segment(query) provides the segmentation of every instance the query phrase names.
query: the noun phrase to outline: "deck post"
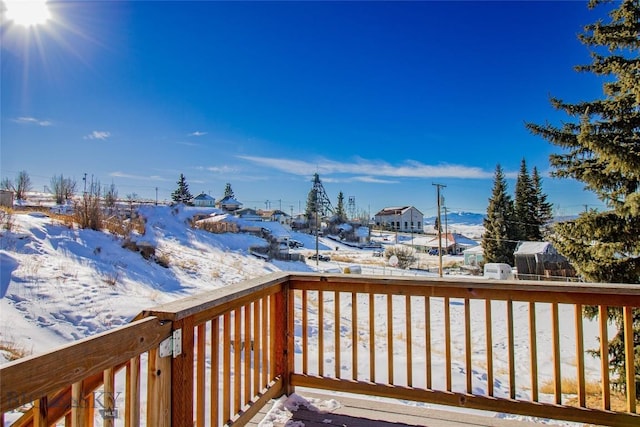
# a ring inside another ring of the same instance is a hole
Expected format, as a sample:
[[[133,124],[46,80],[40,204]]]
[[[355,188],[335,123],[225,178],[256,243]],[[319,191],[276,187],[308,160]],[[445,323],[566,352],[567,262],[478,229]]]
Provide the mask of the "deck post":
[[[293,299],[288,286],[284,286],[282,291],[275,294],[275,324],[272,331],[275,335],[274,342],[275,376],[281,375],[283,382],[283,390],[286,395],[290,395],[294,392],[294,388],[291,384],[290,376],[292,371],[291,366],[293,362],[294,353],[291,351],[292,347],[293,334],[290,330],[290,320],[293,321],[293,315],[289,312],[290,306],[290,300],[293,305]]]
[[[173,326],[174,330],[182,330],[182,346],[179,355],[174,354],[172,361],[171,378],[172,387],[171,400],[171,418],[173,427],[193,427],[194,389],[194,326],[192,317],[188,317],[178,321],[174,321]]]

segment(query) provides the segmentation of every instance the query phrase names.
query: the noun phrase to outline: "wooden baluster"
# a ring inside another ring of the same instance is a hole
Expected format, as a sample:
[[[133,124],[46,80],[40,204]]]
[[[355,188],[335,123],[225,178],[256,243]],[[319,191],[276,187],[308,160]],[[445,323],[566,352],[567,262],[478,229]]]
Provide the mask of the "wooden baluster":
[[[529,331],[530,353],[531,389],[532,401],[537,402],[539,398],[538,381],[537,345],[536,320],[536,306],[534,302],[529,302]]]
[[[516,386],[515,363],[515,343],[514,330],[513,307],[513,301],[508,299],[507,304],[507,328],[508,350],[509,376],[509,382],[510,396],[511,400],[516,398]]]
[[[551,308],[552,322],[551,326],[552,338],[553,370],[555,404],[562,404],[560,357],[559,319],[558,312],[558,303],[552,303]]]
[[[171,427],[171,398],[172,386],[171,379],[172,371],[171,367],[172,363],[172,356],[161,357],[157,348],[149,351],[148,372],[147,403],[147,426],[167,427]]]
[[[324,374],[324,295],[323,291],[318,291],[318,375],[322,377]]]
[[[251,388],[251,360],[252,344],[253,340],[251,334],[251,305],[249,304],[243,307],[244,313],[244,344],[243,348],[244,362],[244,397],[243,402],[246,406],[252,399]]]
[[[606,410],[610,410],[611,406],[610,391],[609,363],[608,332],[607,325],[608,327],[608,306],[598,306],[598,316],[600,337],[600,349],[601,373],[602,377],[601,384],[601,390],[603,398],[602,405],[602,409]]]
[[[450,302],[449,297],[444,297],[444,317],[445,339],[445,374],[446,390],[450,392],[452,389],[452,378],[451,341],[451,336],[450,313]]]
[[[223,393],[222,420],[223,424],[230,420],[231,400],[231,341],[231,313],[224,313],[223,338],[223,388],[222,395]]]
[[[202,323],[197,326],[197,348],[196,371],[196,427],[204,427],[205,419],[205,395],[206,391],[205,378],[205,362],[206,356],[205,352],[206,336],[206,323]]]
[[[575,308],[575,319],[576,353],[576,368],[578,395],[579,407],[586,407],[585,379],[584,350],[582,305],[576,303]]]
[[[411,296],[406,294],[405,299],[405,318],[406,340],[406,364],[407,386],[412,388],[413,384],[413,374],[412,369],[413,365],[412,354],[412,328],[411,324],[412,318],[411,311]]]
[[[33,417],[33,427],[48,427],[48,400],[47,396],[45,396],[35,401],[34,400]],[[4,420],[3,418],[4,414],[2,414],[1,424],[0,425],[4,426]]]
[[[394,353],[393,346],[393,305],[392,294],[386,294],[387,306],[387,353],[388,357],[387,361],[388,379],[388,384],[393,386],[394,382],[394,377],[393,354]]]
[[[352,378],[354,381],[358,381],[358,373],[359,369],[358,358],[359,330],[358,324],[357,295],[354,291],[351,294],[351,300],[352,310],[351,314],[352,330]]]
[[[465,298],[464,303],[465,334],[465,355],[466,377],[466,392],[470,394],[472,393],[472,350],[471,339],[470,302],[469,298]]]
[[[308,374],[308,310],[307,291],[303,289],[301,296],[301,306],[302,314],[301,312],[302,324],[302,373],[306,375]]]
[[[634,360],[635,356],[634,345],[634,335],[633,312],[633,308],[626,305],[623,309],[624,344],[625,348],[625,368],[626,380],[627,402],[627,412],[634,413],[636,412],[636,390],[635,365]]]
[[[432,387],[432,365],[431,342],[431,331],[430,298],[425,296],[424,298],[425,310],[425,362],[426,388],[430,390]]]
[[[115,374],[113,368],[108,368],[103,371],[103,408],[102,406],[103,424],[104,427],[114,427],[115,405]]]
[[[334,360],[335,376],[337,379],[341,378],[341,334],[340,329],[341,325],[340,306],[340,302],[341,296],[340,292],[336,291],[334,297],[334,340],[335,356]]]
[[[372,292],[369,295],[369,359],[370,371],[369,375],[370,379],[370,382],[375,383],[375,364],[375,355],[376,351],[375,344],[375,296]]]
[[[487,374],[487,395],[492,397],[494,394],[493,360],[492,326],[492,301],[488,298],[485,302],[485,317],[486,339],[486,352]]]
[[[242,351],[241,344],[241,309],[239,308],[233,311],[234,324],[233,333],[233,352],[234,356],[233,367],[233,405],[232,416],[235,416],[239,412],[241,405],[241,379],[242,375],[241,360],[241,355]]]
[[[219,317],[216,317],[211,320],[211,352],[210,393],[210,425],[213,427],[219,425],[219,401],[220,397],[219,390],[219,370],[220,322]]]

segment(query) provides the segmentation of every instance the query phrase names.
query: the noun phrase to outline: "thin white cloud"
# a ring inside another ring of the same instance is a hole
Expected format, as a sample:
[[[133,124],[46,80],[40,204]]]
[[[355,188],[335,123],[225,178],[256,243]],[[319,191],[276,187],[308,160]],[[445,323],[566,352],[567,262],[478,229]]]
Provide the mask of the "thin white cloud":
[[[200,146],[200,144],[190,142],[178,141],[177,144],[187,146],[193,147]]]
[[[300,160],[250,156],[237,156],[240,158],[262,166],[267,167],[296,175],[307,176],[311,171],[315,171],[322,175],[337,174],[350,174],[358,176],[361,181],[380,179],[379,177],[406,178],[454,178],[477,179],[488,179],[494,176],[493,171],[486,171],[481,168],[450,164],[428,165],[417,161],[409,160],[399,165],[394,165],[381,161],[375,161],[359,158],[352,162],[342,162],[325,159],[321,159],[315,162],[309,162]]]
[[[107,131],[94,131],[88,135],[85,136],[84,139],[93,140],[103,140],[103,141],[107,139],[111,136],[111,133]]]
[[[114,177],[130,179],[136,180],[155,181],[171,181],[171,180],[155,175],[149,176],[145,176],[130,174],[124,172],[118,171],[109,173],[109,176]]]
[[[189,136],[193,136],[198,137],[203,136],[207,134],[207,132],[197,131],[196,131],[189,134],[187,135]]]
[[[52,122],[48,120],[42,120],[32,117],[19,117],[15,119],[12,120],[15,122],[20,124],[35,125],[44,127],[53,125],[52,124]]]
[[[238,172],[238,168],[233,167],[225,165],[223,166],[212,166],[205,168],[206,170],[210,172],[223,174],[234,173]]]
[[[400,182],[396,180],[392,180],[377,178],[370,176],[358,176],[353,178],[353,181],[368,183],[390,184],[395,184]]]

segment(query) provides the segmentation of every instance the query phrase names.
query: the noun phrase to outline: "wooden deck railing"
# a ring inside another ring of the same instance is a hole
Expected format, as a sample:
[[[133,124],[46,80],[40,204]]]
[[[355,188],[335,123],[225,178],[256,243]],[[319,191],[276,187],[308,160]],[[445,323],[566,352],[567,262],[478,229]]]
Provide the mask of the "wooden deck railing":
[[[635,384],[632,312],[640,308],[640,285],[562,284],[543,282],[425,279],[394,277],[281,273],[180,300],[143,312],[131,325],[88,338],[48,353],[15,361],[0,367],[0,414],[14,422],[16,408],[25,407],[25,412],[13,425],[50,425],[63,418],[66,425],[186,426],[244,425],[272,398],[293,392],[295,385],[453,406],[608,425],[640,425],[634,387],[626,387],[624,408],[613,410],[608,364],[587,354],[596,347],[603,354],[608,354],[607,343],[612,333],[604,315],[593,323],[582,318],[583,306],[597,306],[601,314],[611,307],[620,307],[625,322],[626,384]],[[588,387],[597,381],[600,388],[600,403],[590,403]],[[568,382],[576,383],[573,393],[566,389]]]

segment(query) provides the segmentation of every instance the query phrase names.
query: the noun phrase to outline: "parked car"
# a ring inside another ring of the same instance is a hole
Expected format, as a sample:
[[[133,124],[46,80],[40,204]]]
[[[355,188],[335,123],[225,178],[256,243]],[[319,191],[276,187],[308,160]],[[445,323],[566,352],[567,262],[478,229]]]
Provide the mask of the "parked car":
[[[305,245],[301,242],[296,240],[292,240],[292,239],[288,241],[288,243],[290,248],[299,248],[304,246]]]
[[[315,260],[317,259],[320,261],[326,261],[326,262],[330,261],[330,257],[326,255],[320,254],[318,256],[315,254],[312,255],[307,258],[311,260]]]
[[[374,250],[372,254],[372,256],[377,257],[382,257],[384,254],[385,253],[381,250]]]
[[[438,255],[438,249],[430,249],[428,252],[429,255]]]

